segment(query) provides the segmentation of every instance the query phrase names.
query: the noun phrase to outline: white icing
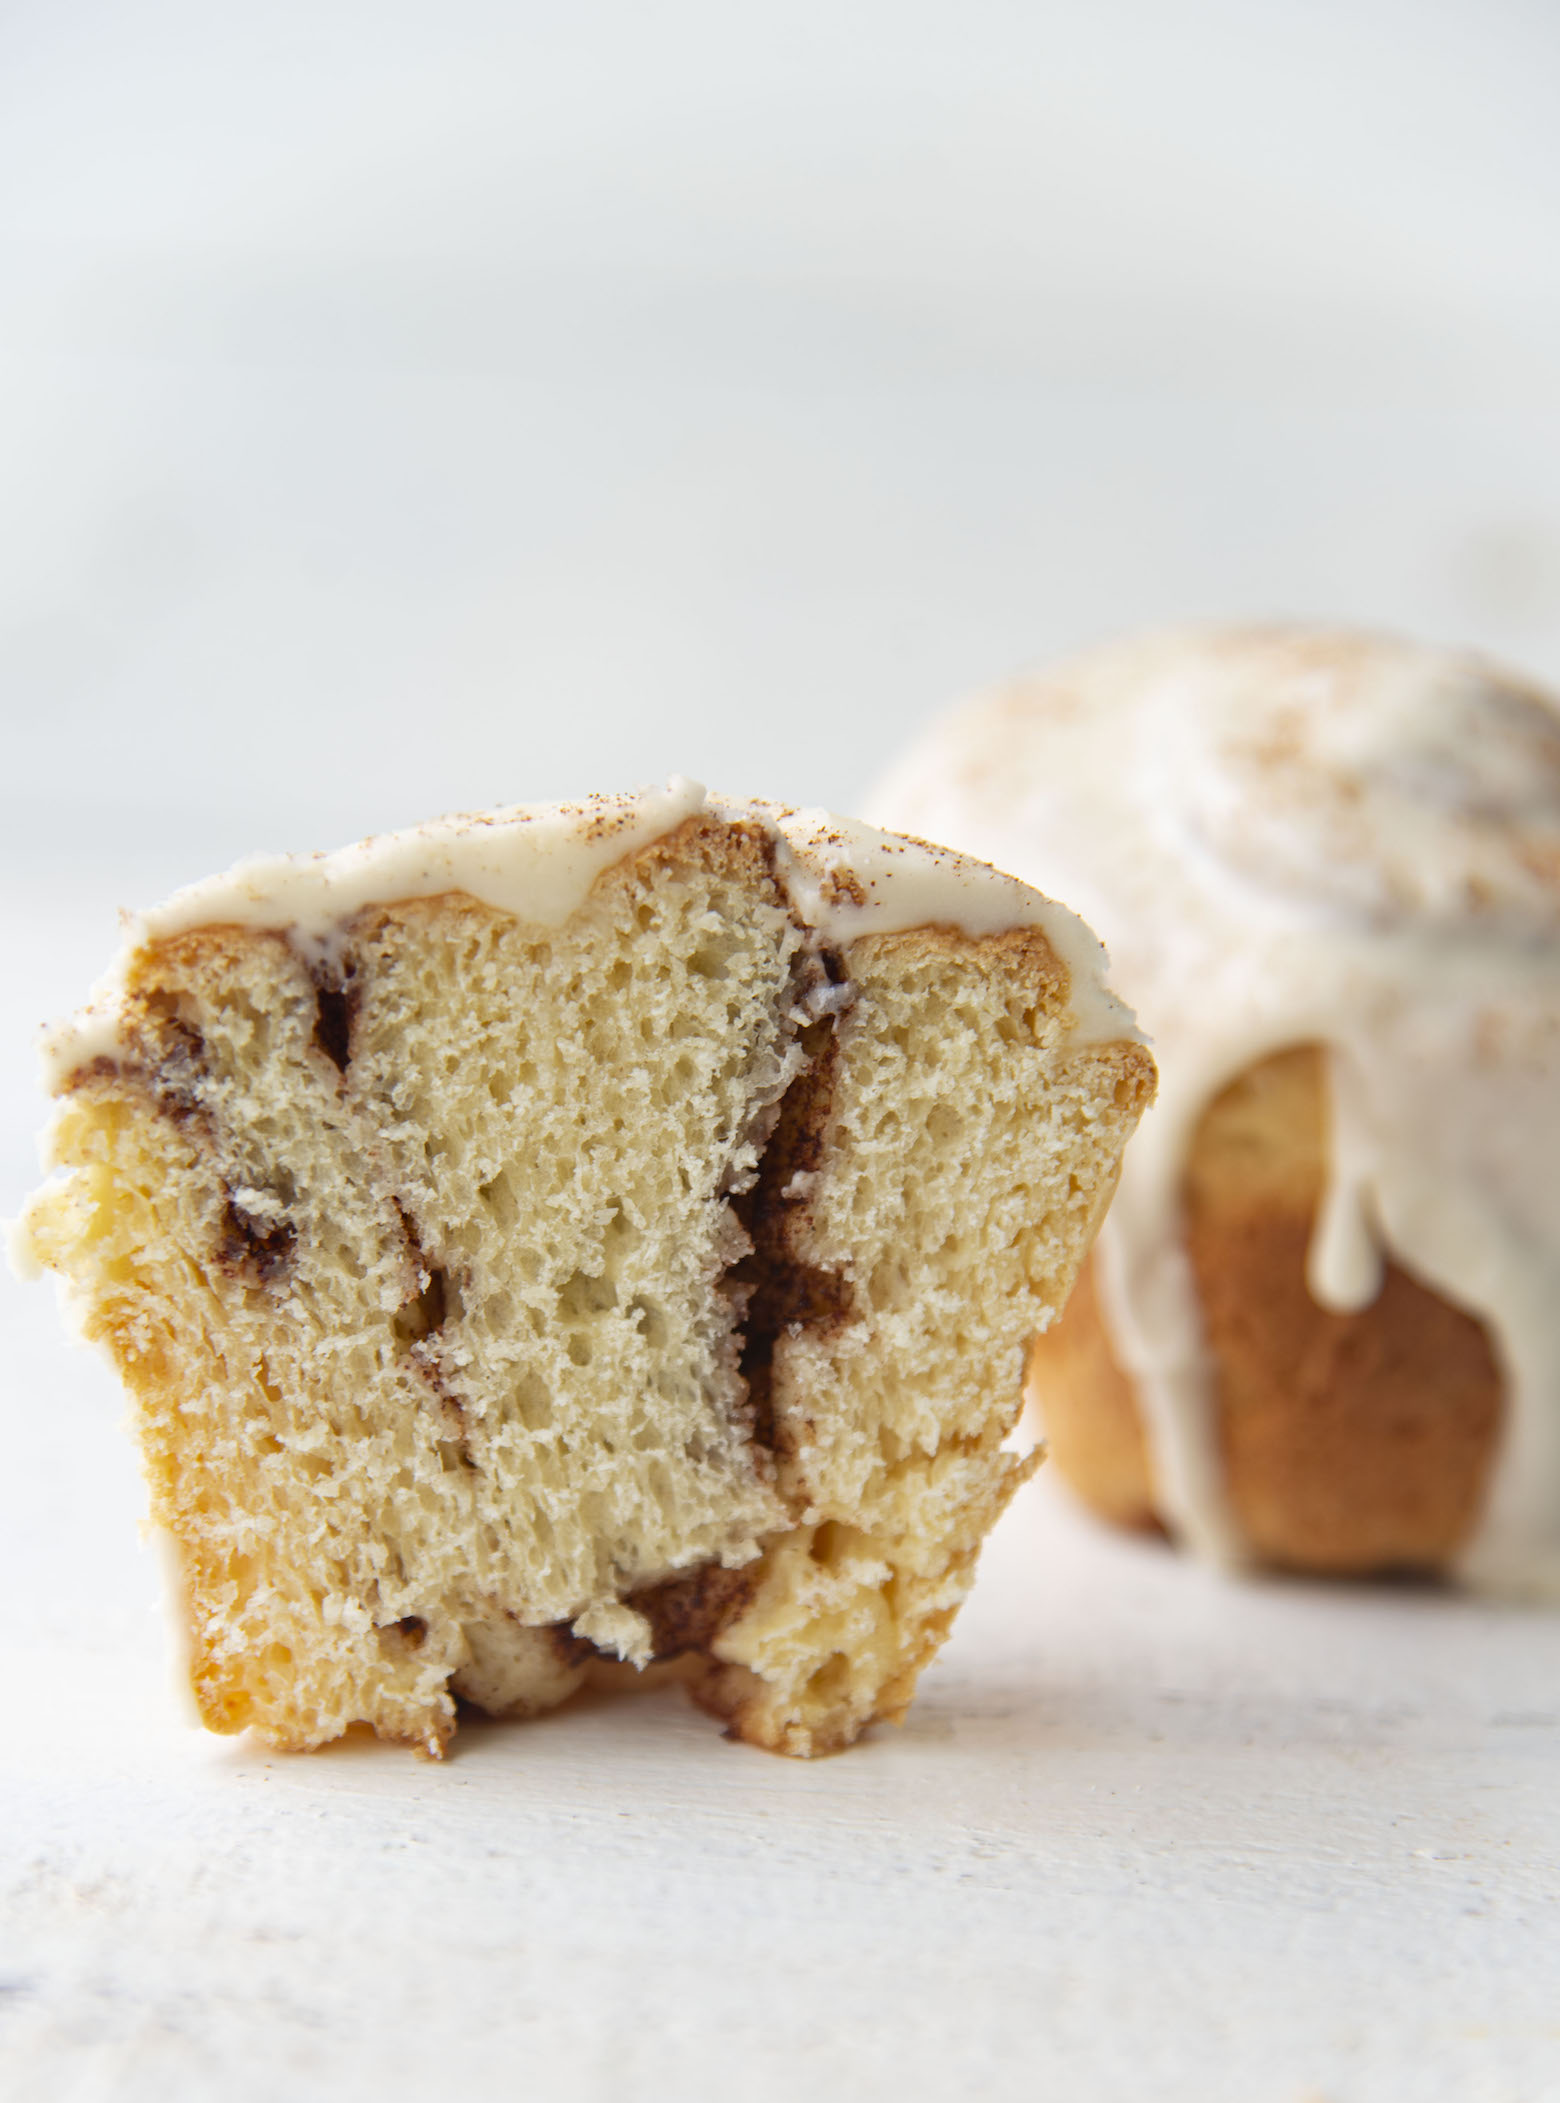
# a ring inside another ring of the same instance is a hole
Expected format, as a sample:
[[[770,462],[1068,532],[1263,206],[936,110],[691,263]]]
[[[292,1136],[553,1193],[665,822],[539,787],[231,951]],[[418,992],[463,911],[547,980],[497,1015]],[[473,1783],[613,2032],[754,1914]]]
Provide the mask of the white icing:
[[[780,871],[796,912],[828,942],[841,946],[860,937],[924,926],[948,926],[974,938],[1024,926],[1039,928],[1068,973],[1073,1042],[1140,1041],[1132,1015],[1106,984],[1107,957],[1102,942],[1076,914],[994,867],[915,838],[902,837],[816,811],[792,812],[768,805],[720,805],[724,815],[738,817],[753,809],[768,817],[786,844]]]
[[[1386,1259],[1371,1205],[1371,1190],[1380,1173],[1374,1130],[1351,1066],[1336,1050],[1329,1060],[1330,1123],[1327,1178],[1308,1253],[1307,1285],[1313,1299],[1323,1308],[1343,1314],[1361,1311],[1373,1304],[1382,1288]]]
[[[933,730],[881,786],[870,806],[876,819],[959,842],[1074,904],[1106,936],[1120,988],[1145,1019],[1161,1069],[1160,1097],[1131,1146],[1099,1247],[1102,1308],[1123,1364],[1139,1383],[1156,1477],[1172,1524],[1211,1554],[1240,1553],[1215,1454],[1208,1368],[1178,1222],[1186,1150],[1202,1110],[1228,1080],[1268,1052],[1308,1041],[1328,1046],[1333,1086],[1329,1176],[1307,1272],[1320,1305],[1358,1309],[1379,1291],[1385,1253],[1488,1325],[1506,1374],[1506,1423],[1494,1481],[1466,1567],[1481,1578],[1548,1591],[1560,1586],[1560,706],[1474,658],[1358,635],[1270,629],[1168,635],[1099,652],[1026,687],[969,706]]]
[[[823,944],[843,948],[854,940],[926,926],[951,927],[973,937],[1029,926],[1040,929],[1068,971],[1071,1036],[1076,1043],[1137,1038],[1131,1015],[1104,985],[1104,948],[1074,914],[985,863],[823,813],[709,796],[699,784],[674,777],[665,787],[571,805],[526,806],[447,818],[330,853],[251,859],[127,920],[121,954],[84,1012],[44,1039],[47,1079],[57,1088],[79,1067],[118,1048],[123,984],[128,962],[145,944],[216,924],[281,929],[305,952],[327,953],[365,907],[459,892],[535,925],[559,927],[583,904],[596,880],[610,867],[700,813],[763,823],[775,842],[777,869],[793,909]]]

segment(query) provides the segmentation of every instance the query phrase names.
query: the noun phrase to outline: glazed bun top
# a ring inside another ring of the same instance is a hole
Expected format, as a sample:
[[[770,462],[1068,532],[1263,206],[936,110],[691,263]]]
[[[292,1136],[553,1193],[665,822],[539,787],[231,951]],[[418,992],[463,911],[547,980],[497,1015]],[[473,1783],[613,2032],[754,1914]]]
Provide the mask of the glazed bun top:
[[[1260,630],[1213,640],[1176,675],[1154,712],[1158,805],[1214,863],[1309,915],[1330,914],[1390,933],[1406,925],[1443,939],[1560,936],[1560,714],[1545,696],[1468,657],[1374,638]],[[1177,703],[1175,678],[1190,676],[1197,690]]]
[[[870,816],[993,860],[1082,912],[1107,940],[1117,987],[1136,1008],[1159,1057],[1162,1092],[1131,1150],[1100,1247],[1100,1285],[1119,1354],[1141,1389],[1159,1485],[1179,1529],[1212,1553],[1242,1552],[1221,1492],[1201,1331],[1176,1221],[1187,1147],[1210,1098],[1247,1065],[1287,1045],[1318,1042],[1329,1050],[1332,1111],[1330,1184],[1312,1237],[1310,1289],[1324,1307],[1358,1309],[1376,1296],[1385,1252],[1488,1325],[1505,1370],[1507,1418],[1500,1463],[1468,1572],[1505,1585],[1560,1590],[1560,703],[1526,681],[1466,654],[1347,631],[1265,627],[1184,631],[1109,647],[954,712],[929,732],[877,789]]]
[[[252,857],[221,875],[188,886],[157,907],[124,918],[122,947],[85,1009],[44,1038],[46,1080],[56,1088],[94,1058],[115,1054],[125,978],[145,945],[209,926],[286,927],[295,947],[328,958],[362,911],[372,906],[460,893],[537,926],[558,927],[576,911],[605,870],[691,819],[706,816],[758,824],[766,833],[770,858],[796,913],[829,945],[931,925],[952,928],[971,938],[1028,926],[1040,930],[1068,975],[1072,1035],[1078,1043],[1135,1039],[1134,1019],[1105,981],[1105,949],[1077,915],[989,865],[922,839],[893,836],[820,809],[801,810],[760,799],[725,799],[686,777],[672,776],[663,787],[589,797],[577,803],[521,805],[447,816],[331,852]]]

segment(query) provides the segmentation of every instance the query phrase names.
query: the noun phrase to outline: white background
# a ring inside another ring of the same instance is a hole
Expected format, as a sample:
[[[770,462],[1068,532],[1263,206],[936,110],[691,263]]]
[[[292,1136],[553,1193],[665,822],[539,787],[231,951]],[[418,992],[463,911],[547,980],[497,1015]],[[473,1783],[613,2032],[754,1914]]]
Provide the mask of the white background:
[[[1159,620],[1276,613],[1341,617],[1483,644],[1560,679],[1560,18],[1541,0],[863,4],[154,5],[15,0],[0,10],[0,873],[11,941],[0,1007],[0,1209],[14,1210],[32,1174],[33,1027],[76,1001],[113,946],[113,914],[249,849],[325,845],[447,808],[621,786],[678,769],[730,788],[850,807],[898,741],[959,693],[1065,648]],[[1231,1584],[1090,1528],[1041,1484],[1003,1528],[977,1598],[908,1728],[809,1771],[738,1750],[664,1696],[481,1734],[442,1772],[373,1748],[286,1763],[188,1733],[166,1693],[135,1479],[107,1373],[61,1345],[46,1290],[5,1283],[0,1562],[7,1604],[0,1755],[0,2061],[6,2093],[42,2098],[783,2095],[1529,2103],[1560,2094],[1560,1629],[1553,1618],[1413,1593]]]

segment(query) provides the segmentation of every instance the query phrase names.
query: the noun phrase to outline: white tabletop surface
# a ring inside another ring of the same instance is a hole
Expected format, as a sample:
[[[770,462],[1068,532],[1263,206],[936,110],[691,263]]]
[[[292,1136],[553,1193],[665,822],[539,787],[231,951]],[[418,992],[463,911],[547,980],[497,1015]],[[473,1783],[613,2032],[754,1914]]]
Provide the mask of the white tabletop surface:
[[[1560,1619],[1409,1589],[1229,1583],[1156,1545],[1110,1538],[1038,1480],[998,1529],[973,1600],[903,1729],[879,1729],[849,1755],[804,1766],[731,1745],[674,1690],[580,1702],[535,1725],[468,1727],[443,1767],[370,1743],[294,1759],[206,1736],[183,1717],[169,1687],[152,1562],[134,1544],[135,1488],[106,1373],[61,1359],[45,1304],[5,1288],[12,1375],[31,1402],[17,1413],[4,1489],[9,1726],[0,1742],[5,1907],[0,2064],[14,2101],[459,2095],[577,2097],[993,2096],[1264,2103],[1546,2099],[1560,2092]]]
[[[897,740],[959,692],[1055,651],[1154,620],[1283,613],[1341,617],[1477,642],[1560,679],[1560,27],[1524,0],[896,7],[397,5],[58,4],[0,20],[0,903],[0,1211],[13,1212],[34,1173],[33,1029],[77,1001],[112,949],[115,914],[251,849],[329,844],[449,806],[574,793],[683,770],[731,789],[851,806]],[[63,1342],[47,1288],[1,1279],[0,2097],[31,2103],[206,2099],[1006,2097],[1092,2103],[1548,2103],[1560,2085],[1560,1616],[1410,1589],[1234,1582],[1089,1524],[1042,1475],[998,1530],[974,1598],[905,1727],[811,1767],[736,1748],[670,1691],[464,1733],[442,1769],[370,1744],[289,1760],[191,1729],[172,1694],[134,1464],[106,1368]]]

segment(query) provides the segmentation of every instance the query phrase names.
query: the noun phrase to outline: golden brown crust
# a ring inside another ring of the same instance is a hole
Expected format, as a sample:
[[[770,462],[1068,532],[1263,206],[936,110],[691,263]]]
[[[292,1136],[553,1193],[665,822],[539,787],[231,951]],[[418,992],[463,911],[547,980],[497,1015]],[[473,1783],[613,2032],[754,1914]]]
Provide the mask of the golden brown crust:
[[[1500,1430],[1502,1382],[1483,1326],[1390,1263],[1378,1299],[1358,1314],[1335,1314],[1318,1307],[1305,1286],[1306,1257],[1326,1170],[1326,1068],[1321,1050],[1304,1045],[1275,1054],[1238,1077],[1205,1111],[1190,1149],[1185,1187],[1186,1238],[1217,1380],[1217,1424],[1229,1504],[1253,1553],[1275,1565],[1338,1573],[1442,1567],[1465,1545],[1478,1518]],[[1031,1360],[1031,1392],[1039,1402],[1057,1463],[1087,1501],[1111,1518],[1138,1518],[1150,1474],[1128,1382],[1113,1359],[1092,1286],[1081,1281],[1062,1322]]]
[[[1155,1529],[1159,1525],[1146,1446],[1130,1380],[1117,1364],[1098,1307],[1091,1256],[1085,1263],[1061,1320],[1049,1331],[1037,1336],[1030,1347],[1026,1388],[1042,1414],[1049,1459],[1094,1509],[1115,1523],[1138,1529]]]

